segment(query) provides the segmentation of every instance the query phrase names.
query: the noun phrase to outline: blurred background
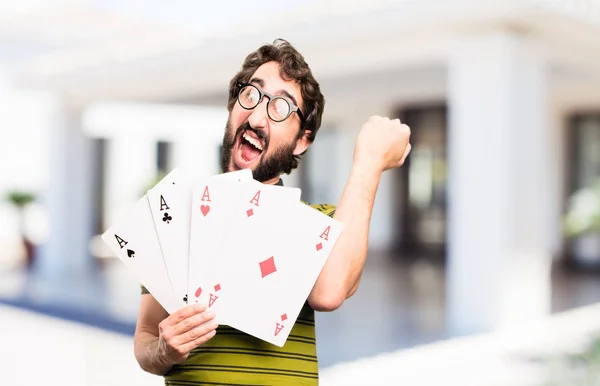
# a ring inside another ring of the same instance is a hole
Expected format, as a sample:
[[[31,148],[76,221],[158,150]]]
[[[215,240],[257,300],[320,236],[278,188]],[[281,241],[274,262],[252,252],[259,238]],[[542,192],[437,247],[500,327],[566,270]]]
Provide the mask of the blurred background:
[[[277,38],[289,40],[305,57],[321,85],[327,102],[321,130],[298,169],[284,179],[286,185],[302,188],[302,198],[313,203],[337,203],[349,174],[356,135],[371,114],[400,118],[412,128],[412,152],[404,167],[383,173],[371,222],[369,257],[359,291],[339,311],[317,314],[318,348],[323,385],[375,384],[538,385],[591,385],[600,378],[600,71],[600,4],[590,0],[378,0],[364,1],[266,0],[259,3],[228,1],[1,0],[0,9],[0,339],[4,340],[0,353],[13,370],[0,375],[15,384],[29,385],[56,379],[75,385],[161,384],[160,378],[144,374],[134,361],[131,345],[140,295],[138,282],[98,239],[101,233],[163,175],[177,166],[197,174],[218,174],[221,138],[226,122],[228,84],[248,53]],[[33,349],[50,355],[42,372],[26,372]],[[81,369],[65,378],[64,365]]]

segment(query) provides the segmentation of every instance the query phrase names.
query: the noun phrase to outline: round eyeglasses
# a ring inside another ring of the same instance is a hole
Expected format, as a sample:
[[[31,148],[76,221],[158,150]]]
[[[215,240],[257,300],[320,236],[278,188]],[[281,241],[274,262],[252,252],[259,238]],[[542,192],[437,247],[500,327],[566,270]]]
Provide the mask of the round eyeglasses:
[[[286,98],[281,96],[275,96],[268,93],[264,92],[254,85],[246,83],[238,83],[237,85],[239,89],[238,98],[238,102],[242,108],[249,110],[254,109],[262,100],[265,96],[269,98],[267,105],[267,113],[270,119],[276,122],[281,122],[288,118],[293,112],[297,113],[302,123],[303,120],[303,116],[299,108]]]

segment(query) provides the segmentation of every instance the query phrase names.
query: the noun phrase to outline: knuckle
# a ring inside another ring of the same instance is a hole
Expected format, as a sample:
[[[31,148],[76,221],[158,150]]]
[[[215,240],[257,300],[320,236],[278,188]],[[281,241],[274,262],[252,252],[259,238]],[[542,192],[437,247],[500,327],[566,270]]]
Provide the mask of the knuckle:
[[[183,326],[187,328],[190,328],[192,326],[192,322],[191,318],[187,318],[182,321]]]
[[[165,331],[165,332],[161,334],[164,341],[168,343],[173,339],[173,338],[172,334],[168,331]]]
[[[193,329],[188,332],[188,337],[189,335],[190,340],[194,340],[198,338],[200,334],[199,333],[197,329]]]
[[[176,338],[174,337],[169,337],[164,339],[167,346],[172,349],[175,347],[176,347]]]
[[[194,340],[194,344],[196,347],[200,345],[205,343],[214,337],[214,332],[210,332]]]
[[[174,315],[173,313],[174,319],[178,322],[179,322],[185,319],[185,312],[182,308],[181,310],[178,310]]]

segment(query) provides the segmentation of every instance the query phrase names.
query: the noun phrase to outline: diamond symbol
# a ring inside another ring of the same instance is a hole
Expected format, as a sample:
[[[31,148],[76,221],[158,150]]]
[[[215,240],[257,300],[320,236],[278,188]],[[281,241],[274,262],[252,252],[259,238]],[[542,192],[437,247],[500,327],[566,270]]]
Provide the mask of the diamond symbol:
[[[268,275],[273,273],[277,271],[273,257],[271,257],[259,263],[260,268],[262,276],[262,278],[266,277]]]
[[[285,314],[281,315],[281,321],[283,321],[287,320],[287,314],[283,313]]]
[[[318,243],[316,246],[316,250],[318,251],[322,249],[322,243]]]
[[[220,284],[216,284],[214,287],[215,292],[220,290],[221,289]]]
[[[247,213],[246,211],[248,217],[252,216],[253,215],[253,211],[254,210],[250,209],[248,211],[247,209]]]

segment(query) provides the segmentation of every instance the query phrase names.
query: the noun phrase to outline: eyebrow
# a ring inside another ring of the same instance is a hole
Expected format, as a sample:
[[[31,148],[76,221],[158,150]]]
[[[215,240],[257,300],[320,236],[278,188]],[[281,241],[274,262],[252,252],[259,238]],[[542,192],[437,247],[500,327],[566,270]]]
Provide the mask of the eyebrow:
[[[299,107],[299,106],[296,100],[293,95],[292,95],[287,91],[283,89],[282,89],[275,91],[275,95],[281,96],[282,95],[288,98],[293,102],[295,106]],[[252,78],[249,83],[257,83],[261,88],[264,87],[265,83],[263,79],[259,78]]]

